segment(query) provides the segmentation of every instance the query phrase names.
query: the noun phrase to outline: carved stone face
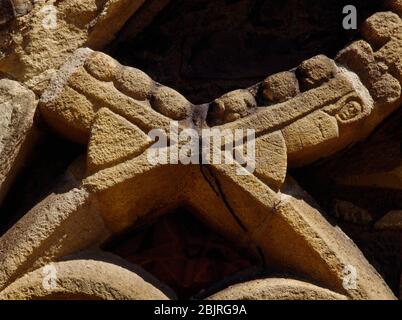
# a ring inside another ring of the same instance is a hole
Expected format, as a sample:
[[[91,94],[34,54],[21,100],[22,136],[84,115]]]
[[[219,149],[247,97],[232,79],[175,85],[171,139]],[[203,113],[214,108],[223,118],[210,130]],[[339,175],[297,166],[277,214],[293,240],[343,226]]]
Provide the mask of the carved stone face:
[[[362,114],[364,114],[362,105],[357,101],[349,101],[342,107],[340,111],[337,115],[337,117],[341,122],[345,122],[352,121],[357,118]]]

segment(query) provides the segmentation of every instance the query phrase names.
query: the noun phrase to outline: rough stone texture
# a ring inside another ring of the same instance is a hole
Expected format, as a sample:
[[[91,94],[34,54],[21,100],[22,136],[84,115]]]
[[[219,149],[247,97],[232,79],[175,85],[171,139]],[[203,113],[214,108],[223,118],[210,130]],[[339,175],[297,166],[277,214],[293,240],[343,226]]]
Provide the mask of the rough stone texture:
[[[12,183],[17,173],[23,164],[29,154],[36,136],[36,129],[34,123],[34,118],[37,102],[34,93],[24,87],[17,82],[5,79],[0,80],[0,202],[2,202]]]
[[[180,94],[174,90],[167,87],[162,86],[157,88],[156,89],[151,100],[151,104],[154,109],[164,115],[174,120],[183,120],[187,118],[191,115],[191,106],[189,101]]]
[[[44,1],[36,2],[31,12],[11,22],[10,45],[0,61],[0,70],[24,82],[40,96],[40,118],[62,136],[87,147],[86,158],[79,157],[66,173],[60,187],[42,200],[0,238],[0,295],[5,298],[90,298],[113,299],[167,298],[164,294],[138,277],[138,273],[126,270],[117,263],[83,260],[72,260],[68,257],[90,248],[102,249],[107,240],[120,236],[128,230],[138,230],[153,223],[173,209],[186,206],[213,230],[231,241],[234,246],[247,249],[264,269],[294,275],[309,282],[275,278],[239,284],[213,296],[229,298],[288,299],[395,299],[395,295],[381,276],[347,235],[324,215],[313,200],[289,175],[290,169],[306,166],[334,155],[370,137],[377,127],[401,106],[402,58],[401,18],[393,12],[378,12],[367,20],[362,28],[363,40],[356,41],[341,51],[334,60],[321,55],[302,62],[297,69],[269,76],[265,81],[248,88],[231,91],[210,103],[195,105],[177,91],[156,82],[140,70],[125,66],[106,54],[82,46],[102,47],[143,2],[115,0],[97,2],[90,0],[82,2],[73,1],[56,3],[60,19],[53,33],[44,33],[41,18]],[[174,164],[173,152],[188,145],[171,137],[166,148],[152,149],[149,131],[169,133],[173,121],[177,121],[180,137],[186,132],[208,128],[218,129],[225,133],[225,140],[195,156],[198,161],[212,151],[218,156],[227,155],[224,146],[235,139],[237,154],[244,148],[248,129],[255,129],[255,170],[248,172],[240,158],[228,163]],[[391,207],[382,218],[376,212],[339,196],[332,204],[341,218],[356,225],[374,226],[374,230],[398,232],[401,211]],[[60,269],[59,291],[49,293],[43,290],[40,267],[52,262]],[[389,177],[381,182],[390,188],[400,189],[400,162],[374,172]],[[362,168],[353,175],[335,177],[338,183],[372,185],[376,180]],[[354,267],[357,273],[355,286],[345,286],[345,269]],[[152,150],[168,156],[170,163],[152,161]],[[0,125],[7,125],[10,113],[6,112]],[[243,130],[234,139],[229,136],[235,131]]]
[[[230,287],[209,297],[208,300],[346,300],[347,298],[331,291],[302,281],[287,279],[272,279],[264,279],[238,284]]]
[[[334,61],[323,55],[319,55],[303,62],[298,68],[297,71],[301,80],[303,88],[308,90],[321,85],[325,82],[331,79],[335,74],[337,68]]]
[[[398,293],[401,266],[402,244],[401,240],[402,234],[396,225],[385,229],[379,229],[374,226],[390,212],[402,210],[402,195],[401,180],[399,176],[401,159],[401,149],[402,133],[400,125],[402,113],[398,111],[389,118],[383,126],[364,142],[322,163],[306,168],[297,173],[296,177],[327,212],[339,217],[336,221],[339,225],[358,245],[363,251],[365,255],[387,281],[395,292]],[[349,204],[339,206],[339,202]]]
[[[95,172],[117,164],[122,161],[139,155],[147,149],[152,143],[151,139],[143,132],[122,117],[113,113],[108,109],[104,108],[97,113],[93,122],[93,132],[90,139],[89,144],[88,163],[88,171]]]
[[[238,90],[226,94],[213,102],[210,107],[209,120],[210,124],[215,125],[231,122],[238,120],[252,113],[257,106],[254,96],[247,90]]]
[[[301,174],[304,187],[311,192],[324,208],[337,215],[334,199],[351,203],[355,209],[349,210],[347,219],[339,219],[340,225],[358,244],[370,261],[382,274],[395,292],[398,292],[398,281],[400,274],[402,249],[401,234],[395,212],[402,210],[401,179],[401,148],[402,134],[400,128],[401,114],[399,110],[391,116],[382,127],[363,143],[321,165],[314,166],[304,174]],[[393,92],[398,86],[391,83],[385,87],[379,79],[384,78],[384,72],[391,74],[401,82],[401,75],[399,71],[400,59],[401,20],[396,14],[389,12],[374,14],[363,26],[363,33],[368,42],[361,41],[355,43],[340,53],[339,57],[350,57],[343,61],[353,70],[357,72],[374,97],[377,96],[379,101],[385,101],[393,96]],[[355,222],[361,220],[361,212],[370,213],[371,219],[362,227],[357,227]],[[393,2],[392,8],[396,8],[401,2]],[[379,228],[384,221],[388,227]],[[365,63],[359,63],[358,57],[362,58]],[[348,54],[354,51],[356,58]]]
[[[133,13],[143,4],[143,0],[134,1],[130,0],[84,0],[62,1],[50,4],[43,0],[34,1],[32,10],[25,10],[25,5],[30,1],[24,0],[2,0],[8,3],[18,4],[15,8],[24,12],[31,11],[26,14],[14,14],[13,17],[18,17],[12,25],[6,27],[4,34],[0,33],[0,43],[4,41],[8,45],[3,48],[0,44],[0,71],[13,78],[25,82],[31,80],[50,69],[58,69],[68,56],[77,49],[85,45],[95,48],[102,48],[124,24]],[[46,77],[41,82],[50,80]],[[0,13],[0,17],[5,16]]]
[[[273,189],[278,191],[285,181],[287,170],[287,149],[286,142],[281,132],[278,131],[264,136],[256,140],[256,158],[260,160],[256,164],[255,172],[256,176]]]
[[[382,81],[386,81],[386,77],[389,77],[383,74],[382,65],[379,65],[376,61],[372,47],[365,41],[361,40],[361,41],[356,42],[342,51],[337,58],[338,61],[351,69],[358,74],[359,74],[364,84],[366,85],[370,92],[376,100],[398,100],[400,89],[400,84],[395,79],[390,81],[387,87],[385,87]],[[382,92],[382,90],[386,90],[386,92]]]
[[[23,273],[37,268],[54,260],[100,242],[107,238],[108,232],[104,225],[102,220],[88,202],[88,195],[84,190],[72,189],[69,193],[50,196],[28,213],[4,235],[0,239],[0,259],[2,266],[0,274],[0,287],[3,288],[19,277]]]
[[[271,76],[266,79],[263,83],[263,94],[266,100],[274,103],[278,103],[286,101],[296,96],[299,92],[299,84],[295,74],[292,72],[283,72]]]
[[[43,285],[46,269],[42,268],[38,269],[27,274],[3,290],[0,294],[0,300],[41,300],[48,299],[52,300],[59,299],[82,300],[80,299],[101,300],[168,300],[167,296],[147,282],[138,275],[115,264],[100,261],[88,260],[72,260],[47,265],[55,268],[57,280],[56,279],[55,288],[47,288]]]

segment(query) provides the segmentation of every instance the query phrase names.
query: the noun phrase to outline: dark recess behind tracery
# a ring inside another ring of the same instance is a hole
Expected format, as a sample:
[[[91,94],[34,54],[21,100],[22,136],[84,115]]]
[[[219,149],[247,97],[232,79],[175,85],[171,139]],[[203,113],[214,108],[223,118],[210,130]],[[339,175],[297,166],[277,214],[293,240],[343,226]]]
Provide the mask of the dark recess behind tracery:
[[[172,0],[156,17],[148,27],[135,37],[130,37],[129,22],[106,51],[122,63],[142,69],[159,82],[175,88],[195,103],[205,103],[231,90],[249,86],[264,79],[268,75],[293,68],[302,61],[318,54],[325,54],[332,57],[347,44],[359,36],[358,31],[345,31],[342,26],[343,15],[342,10],[345,5],[352,4],[357,7],[359,24],[375,12],[383,10],[383,1],[373,0],[257,0]],[[142,19],[141,11],[131,19]]]

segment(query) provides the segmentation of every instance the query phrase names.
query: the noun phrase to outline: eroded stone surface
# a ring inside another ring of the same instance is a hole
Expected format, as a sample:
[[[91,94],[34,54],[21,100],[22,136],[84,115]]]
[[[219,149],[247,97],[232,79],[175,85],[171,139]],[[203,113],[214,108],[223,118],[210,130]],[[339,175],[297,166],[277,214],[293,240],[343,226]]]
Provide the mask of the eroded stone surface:
[[[19,277],[23,273],[34,270],[45,264],[100,242],[107,238],[109,233],[102,220],[91,204],[88,193],[83,190],[74,189],[64,194],[55,194],[51,195],[27,214],[4,235],[0,239],[0,259],[2,267],[0,274],[0,288],[3,288]]]
[[[276,279],[261,279],[235,285],[215,294],[208,298],[210,300],[346,300],[346,297],[311,284],[300,281],[287,279]]]
[[[254,109],[258,106],[253,95],[247,90],[237,90],[232,92],[228,93],[211,103],[209,117],[209,122],[213,125],[217,125],[221,124],[235,121],[241,118],[245,117],[255,111]]]
[[[1,0],[0,3],[0,26],[5,24],[13,20],[14,18],[22,16],[28,13],[32,10],[32,4],[30,0]]]
[[[24,87],[20,84],[14,81],[4,79],[0,81],[0,201],[2,201],[17,173],[28,155],[35,137],[36,129],[34,123],[34,118],[37,102],[34,93]]]
[[[319,55],[303,62],[298,68],[297,71],[299,75],[302,80],[302,85],[304,89],[309,89],[320,86],[325,82],[329,80],[335,75],[337,68],[334,61],[323,55]]]
[[[265,98],[269,101],[274,103],[278,103],[286,101],[296,96],[299,92],[299,84],[295,74],[292,72],[284,72],[282,73],[276,74],[269,77],[263,82],[263,94]]]
[[[29,81],[50,69],[58,69],[75,50],[85,45],[95,48],[102,48],[124,24],[128,19],[144,2],[143,0],[104,0],[100,1],[94,0],[84,0],[62,1],[51,4],[43,0],[33,2],[32,10],[28,10],[30,1],[26,0],[2,0],[7,5],[14,4],[14,11],[5,7],[5,14],[0,15],[0,19],[6,21],[19,16],[14,25],[7,28],[4,38],[8,45],[4,48],[0,45],[0,71],[20,81]]]
[[[44,287],[43,282],[43,274],[45,269],[41,268],[31,272],[22,277],[6,288],[0,294],[0,300],[39,300],[69,299],[78,300],[82,299],[99,300],[168,300],[169,298],[156,288],[136,274],[115,264],[100,261],[90,260],[72,260],[47,265],[55,270],[57,277],[55,284],[50,283],[48,288]]]
[[[95,172],[114,165],[125,160],[139,155],[147,149],[152,143],[151,139],[142,131],[137,127],[133,125],[122,117],[115,114],[108,109],[104,108],[97,113],[94,120],[92,128],[92,132],[89,143],[88,164],[88,171]]]

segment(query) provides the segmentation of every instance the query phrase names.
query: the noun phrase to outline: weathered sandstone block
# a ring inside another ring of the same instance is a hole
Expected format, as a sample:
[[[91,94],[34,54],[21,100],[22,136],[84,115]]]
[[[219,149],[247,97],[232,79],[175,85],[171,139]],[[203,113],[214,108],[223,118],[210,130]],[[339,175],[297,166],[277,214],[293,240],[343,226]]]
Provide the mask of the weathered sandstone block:
[[[50,69],[58,69],[75,50],[85,45],[99,49],[109,42],[115,34],[139,8],[145,0],[109,0],[100,2],[96,0],[73,0],[50,3],[42,0],[32,2],[32,9],[30,0],[1,0],[0,25],[17,18],[14,24],[7,27],[7,31],[4,35],[0,35],[0,43],[7,41],[7,47],[0,46],[0,71],[22,82],[30,81]]]
[[[36,136],[36,131],[34,123],[34,118],[37,102],[34,93],[27,89],[17,82],[5,79],[0,80],[0,202],[2,201],[18,171],[22,165],[30,151],[34,140]]]
[[[209,297],[208,300],[346,300],[346,297],[322,288],[301,281],[288,279],[279,279],[272,278],[268,279],[260,279],[231,286],[228,288]]]
[[[185,202],[199,213],[208,224],[242,246],[249,246],[266,260],[279,266],[288,268],[326,284],[330,289],[353,298],[388,297],[392,296],[380,278],[346,237],[327,223],[318,212],[302,201],[305,196],[294,196],[296,186],[284,185],[287,163],[294,166],[313,162],[363,138],[373,130],[380,121],[375,115],[379,113],[384,117],[392,111],[378,108],[389,102],[375,100],[358,75],[341,67],[336,67],[334,62],[325,58],[314,59],[305,64],[322,64],[328,67],[322,77],[306,74],[317,86],[282,103],[270,106],[258,106],[252,90],[231,92],[210,104],[208,115],[204,114],[201,125],[224,123],[216,128],[232,130],[254,128],[257,136],[256,175],[237,176],[238,165],[224,165],[190,166],[150,164],[146,156],[147,141],[145,133],[152,129],[167,129],[171,120],[182,120],[179,130],[200,125],[197,109],[176,92],[154,83],[139,71],[121,66],[113,59],[87,49],[82,49],[63,67],[41,99],[41,111],[50,124],[63,134],[85,143],[88,135],[90,136],[88,165],[93,174],[83,180],[83,188],[94,196],[96,207],[101,214],[107,227],[114,232],[120,232],[137,223],[146,221],[148,214],[159,215]],[[361,273],[359,288],[356,292],[342,287],[342,271],[351,262]],[[138,143],[133,150],[124,146],[131,135]],[[123,87],[115,70],[123,70],[127,75]],[[75,103],[79,99],[87,102],[88,107],[78,110]],[[135,92],[136,76],[140,76],[139,93]],[[108,133],[117,138],[110,143],[106,137]],[[396,80],[387,73],[379,78],[389,77],[391,83]],[[370,281],[377,281],[376,290],[372,290]],[[367,80],[371,79],[371,71],[367,70]],[[293,192],[285,193],[284,188],[290,188]],[[351,58],[360,57],[352,53]]]
[[[286,101],[290,99],[299,94],[299,84],[295,74],[292,72],[283,72],[271,76],[266,79],[263,83],[263,92],[264,98],[273,103],[278,103]]]
[[[301,78],[303,89],[309,89],[320,86],[325,82],[333,78],[337,71],[337,68],[334,61],[323,55],[319,55],[303,62],[298,68],[297,71]]]
[[[213,125],[217,125],[221,124],[235,121],[241,118],[245,117],[255,111],[257,104],[253,95],[247,90],[235,90],[237,91],[230,92],[221,97],[217,99],[211,104],[209,116],[209,122]]]
[[[55,270],[57,278],[54,284],[48,282],[49,288],[44,287],[44,269],[40,268],[25,275],[3,290],[0,294],[0,300],[24,300],[47,299],[52,300],[56,299],[91,300],[168,300],[168,297],[156,288],[136,274],[117,265],[105,262],[92,260],[70,260],[47,265]],[[54,289],[49,286],[54,285]]]

